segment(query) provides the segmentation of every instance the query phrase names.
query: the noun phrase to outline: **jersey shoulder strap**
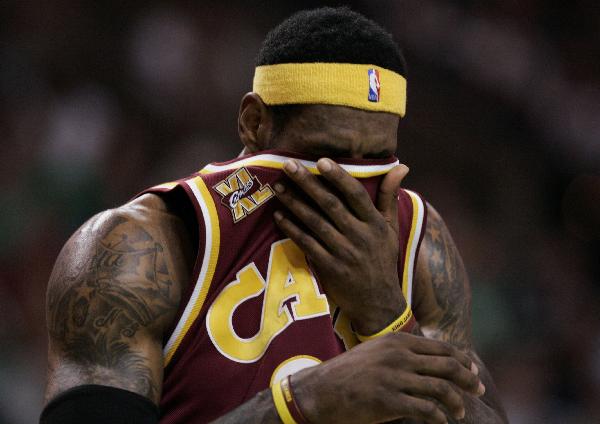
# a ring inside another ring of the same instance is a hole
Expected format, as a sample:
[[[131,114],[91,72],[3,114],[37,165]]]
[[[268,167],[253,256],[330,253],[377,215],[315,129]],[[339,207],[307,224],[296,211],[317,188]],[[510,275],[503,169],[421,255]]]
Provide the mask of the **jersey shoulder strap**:
[[[413,290],[413,281],[416,269],[418,254],[425,232],[427,217],[427,210],[426,203],[420,195],[410,190],[403,189],[399,191],[398,202],[400,250],[402,256],[399,261],[399,275],[402,276],[402,288],[404,296],[408,303],[412,306]]]

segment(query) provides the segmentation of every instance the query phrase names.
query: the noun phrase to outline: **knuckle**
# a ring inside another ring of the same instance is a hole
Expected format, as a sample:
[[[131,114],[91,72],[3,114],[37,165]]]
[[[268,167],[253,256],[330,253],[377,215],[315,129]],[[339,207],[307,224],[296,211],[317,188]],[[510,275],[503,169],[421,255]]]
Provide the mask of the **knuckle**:
[[[425,401],[420,404],[420,411],[426,416],[434,416],[436,413],[438,409],[436,405],[433,402],[429,401]]]
[[[329,172],[329,178],[336,180],[343,183],[345,180],[346,175],[344,171],[339,165],[334,163],[334,165],[330,171]]]
[[[323,208],[324,208],[328,210],[336,210],[339,206],[339,200],[335,195],[331,193],[328,193],[323,196],[322,203]]]
[[[322,226],[323,226],[323,222],[321,218],[317,215],[313,213],[306,213],[305,218],[304,216],[304,221],[310,228],[317,229],[320,231]]]
[[[352,264],[352,268],[355,268],[355,264],[362,264],[364,259],[361,251],[356,248],[355,244],[347,242],[342,242],[339,246],[339,255],[342,260],[348,264]]]
[[[306,248],[311,246],[311,238],[306,234],[302,232],[300,232],[296,235],[297,238],[297,242],[302,246]]]
[[[333,235],[331,226],[326,223],[320,220],[316,226],[319,235],[321,239],[328,239],[332,238]]]
[[[460,373],[461,366],[458,361],[453,358],[449,358],[447,362],[447,368],[450,375],[455,376],[459,375]]]
[[[446,344],[446,346],[448,350],[450,355],[457,359],[458,362],[464,363],[468,362],[466,359],[466,355],[462,352],[456,347],[452,345],[448,344]]]
[[[285,198],[285,205],[288,209],[293,211],[293,210],[297,209],[300,202],[296,199],[297,198],[289,193],[288,193],[284,195],[288,197]]]
[[[365,194],[364,189],[360,186],[356,186],[355,184],[355,186],[349,189],[348,192],[348,197],[353,201],[359,202],[360,201],[364,200],[364,196]]]
[[[388,222],[380,216],[376,215],[377,218],[375,219],[374,223],[374,227],[377,232],[381,234],[385,234],[389,229]]]
[[[468,373],[466,378],[467,384],[468,387],[472,389],[477,389],[480,381],[479,378],[469,373]]]
[[[296,172],[293,174],[298,178],[303,180],[307,179],[310,175],[310,174],[306,168],[306,167],[300,164],[298,164],[299,166],[298,165]]]
[[[442,354],[449,356],[453,356],[453,350],[452,346],[447,343],[443,342],[440,341],[439,344]]]
[[[435,415],[431,418],[431,422],[434,424],[446,424],[449,422],[448,421],[444,415],[440,410],[438,410]]]
[[[353,263],[357,264],[364,263],[364,259],[363,252],[361,252],[358,248],[357,250],[354,246],[344,249],[347,253],[348,257]]]
[[[447,398],[451,393],[452,390],[447,382],[443,381],[441,381],[436,384],[434,389],[438,396],[443,398]]]
[[[382,407],[389,403],[388,401],[391,392],[386,384],[379,384],[373,389],[372,396],[374,396],[377,400],[381,401],[381,405]]]
[[[465,372],[458,383],[458,385],[464,389],[471,391],[475,391],[477,388],[479,384],[479,379],[473,375],[469,375],[469,373]]]
[[[462,398],[458,394],[454,388],[448,383],[444,383],[443,388],[440,388],[439,398],[445,402],[449,407],[456,409],[460,408],[462,405]]]

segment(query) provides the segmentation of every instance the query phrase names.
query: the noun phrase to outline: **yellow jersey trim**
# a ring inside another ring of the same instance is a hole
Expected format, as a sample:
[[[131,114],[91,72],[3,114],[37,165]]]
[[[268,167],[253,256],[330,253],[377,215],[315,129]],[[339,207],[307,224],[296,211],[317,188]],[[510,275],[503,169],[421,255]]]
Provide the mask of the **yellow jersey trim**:
[[[257,166],[276,169],[282,169],[286,161],[290,159],[289,157],[271,154],[261,154],[243,159],[227,164],[209,164],[198,172],[203,175],[251,166]],[[385,174],[399,164],[398,160],[388,164],[374,165],[366,165],[338,164],[352,176],[356,178],[366,178]],[[321,175],[317,167],[316,162],[302,159],[295,159],[307,168],[309,172],[315,175]]]
[[[200,206],[205,226],[205,232],[206,236],[204,256],[200,272],[191,297],[179,321],[175,330],[169,339],[163,351],[164,359],[164,366],[168,365],[183,339],[197,318],[207,296],[215,271],[218,259],[220,247],[220,229],[217,211],[213,200],[208,188],[200,176],[198,176],[184,182],[190,187]]]
[[[176,182],[166,182],[168,183],[163,183],[155,186],[150,189],[151,190],[156,190],[167,189],[169,190],[177,186],[179,184]]]
[[[403,293],[409,307],[412,305],[412,292],[414,268],[416,262],[417,248],[422,230],[423,219],[424,215],[424,204],[417,194],[408,190],[403,190],[411,197],[412,207],[412,215],[411,228],[406,248],[404,263],[402,287]]]
[[[270,380],[269,387],[272,387],[276,383],[275,378],[279,371],[285,366],[290,363],[299,359],[306,359],[314,361],[316,365],[323,362],[318,358],[310,355],[296,355],[285,360],[278,365],[273,372]]]

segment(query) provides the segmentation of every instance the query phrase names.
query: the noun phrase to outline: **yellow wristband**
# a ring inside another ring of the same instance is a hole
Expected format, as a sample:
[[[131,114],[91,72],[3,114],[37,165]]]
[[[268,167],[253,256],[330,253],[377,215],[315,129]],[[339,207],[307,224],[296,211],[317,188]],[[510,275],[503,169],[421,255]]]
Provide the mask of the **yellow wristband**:
[[[279,416],[283,423],[284,424],[297,424],[297,423],[292,416],[286,404],[281,386],[281,381],[274,383],[271,387],[274,403]]]
[[[377,338],[384,335],[388,333],[393,333],[400,332],[413,316],[412,310],[408,304],[403,313],[394,321],[389,325],[377,333],[369,336],[365,336],[355,333],[359,341],[363,342]]]

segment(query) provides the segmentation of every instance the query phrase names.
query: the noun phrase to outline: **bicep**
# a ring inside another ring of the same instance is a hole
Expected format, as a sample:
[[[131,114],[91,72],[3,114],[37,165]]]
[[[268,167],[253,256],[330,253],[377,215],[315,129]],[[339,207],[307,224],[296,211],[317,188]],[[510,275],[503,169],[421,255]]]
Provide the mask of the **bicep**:
[[[173,319],[180,298],[180,281],[184,272],[173,259],[165,235],[146,219],[142,223],[126,214],[116,214],[109,211],[94,218],[83,226],[67,243],[59,255],[48,284],[47,301],[47,322],[49,337],[49,367],[47,400],[72,387],[85,384],[98,384],[122,388],[145,396],[158,403],[162,381],[162,341],[163,331]]]

